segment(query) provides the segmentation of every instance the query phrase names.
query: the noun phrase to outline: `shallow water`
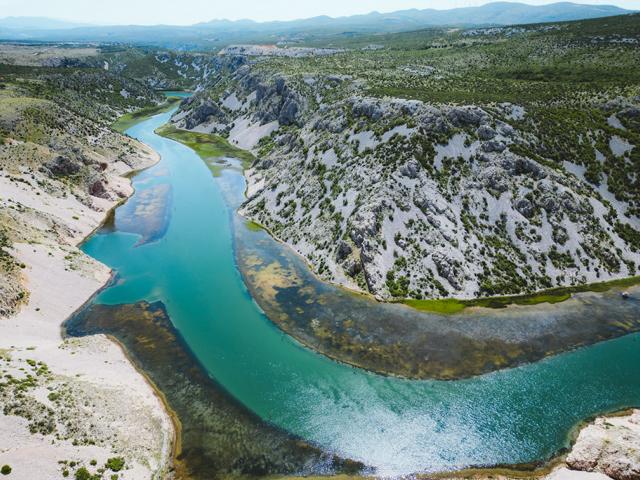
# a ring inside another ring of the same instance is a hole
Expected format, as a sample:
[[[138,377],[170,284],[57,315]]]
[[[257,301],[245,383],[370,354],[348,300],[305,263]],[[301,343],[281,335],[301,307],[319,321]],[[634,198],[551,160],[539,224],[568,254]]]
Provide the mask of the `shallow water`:
[[[388,475],[464,468],[471,465],[530,462],[547,458],[566,445],[570,430],[581,420],[601,412],[640,404],[640,335],[633,334],[528,365],[459,381],[414,381],[383,377],[338,363],[305,348],[277,328],[265,317],[249,294],[235,265],[232,228],[245,228],[243,222],[235,220],[233,208],[243,190],[243,180],[239,173],[227,170],[216,180],[202,160],[187,147],[152,133],[171,117],[167,112],[133,127],[128,133],[160,152],[163,161],[135,177],[136,194],[130,202],[147,190],[161,184],[170,184],[172,193],[163,236],[153,241],[137,245],[140,235],[118,231],[118,217],[136,209],[122,207],[116,213],[116,230],[99,232],[84,244],[84,251],[117,270],[118,281],[95,298],[97,303],[115,304],[162,301],[175,327],[212,377],[245,406],[263,418],[326,449],[363,462]],[[262,242],[267,234],[252,232]]]

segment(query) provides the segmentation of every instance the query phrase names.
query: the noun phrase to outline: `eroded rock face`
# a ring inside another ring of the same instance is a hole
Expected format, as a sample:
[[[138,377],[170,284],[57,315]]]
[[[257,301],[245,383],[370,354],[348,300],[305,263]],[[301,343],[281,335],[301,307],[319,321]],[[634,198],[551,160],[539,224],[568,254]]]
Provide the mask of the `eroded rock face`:
[[[356,278],[359,287],[383,298],[405,295],[440,296],[488,295],[520,291],[515,285],[530,285],[533,271],[541,288],[594,272],[592,260],[579,265],[584,252],[600,250],[595,261],[604,264],[608,272],[620,272],[624,268],[614,248],[600,248],[589,232],[602,226],[594,223],[582,185],[537,161],[521,155],[510,146],[522,140],[521,133],[477,107],[442,108],[411,102],[417,129],[397,125],[397,117],[406,113],[407,106],[391,100],[349,98],[342,104],[322,107],[295,135],[289,130],[273,137],[276,144],[283,146],[268,157],[276,160],[268,169],[255,169],[248,178],[271,186],[245,204],[242,212],[264,224],[308,258],[311,264],[330,261],[323,274],[330,279]],[[295,202],[295,214],[280,215],[281,207],[270,198],[275,187],[282,204]],[[358,262],[353,262],[340,241],[358,251]],[[563,227],[569,215],[578,226]],[[353,119],[351,129],[342,127],[345,118]],[[293,144],[286,140],[292,135],[303,141]],[[562,269],[573,269],[564,278],[557,273]],[[264,199],[265,209],[252,208]],[[341,121],[341,129],[326,128]],[[581,245],[579,255],[570,245]],[[409,287],[398,288],[398,278]],[[636,255],[628,249],[624,257]]]
[[[65,156],[57,156],[52,160],[44,165],[53,175],[58,176],[69,176],[77,174],[80,170],[80,165],[71,159]]]
[[[362,265],[358,260],[354,259],[349,259],[343,264],[343,268],[347,275],[354,277],[362,271]]]
[[[358,213],[353,219],[351,223],[351,227],[350,236],[355,245],[359,247],[362,247],[366,238],[374,236],[377,234],[379,226],[376,219],[375,211],[369,210]]]
[[[515,156],[505,156],[504,160],[501,163],[504,169],[513,175],[524,175],[529,176],[538,180],[545,178],[546,174],[543,168],[536,162],[527,158]]]
[[[384,111],[376,101],[369,99],[352,99],[353,103],[353,107],[352,107],[354,115],[358,117],[365,117],[371,120],[379,120],[383,115]]]
[[[272,82],[268,83],[262,82],[256,86],[256,103],[258,107],[256,115],[262,123],[267,123],[278,120],[280,124],[285,126],[297,124],[299,121],[304,109],[304,101],[297,93],[289,87],[285,78],[277,78]]]
[[[188,114],[184,120],[186,129],[192,129],[202,124],[210,121],[216,119],[221,121],[225,121],[225,115],[217,103],[214,102],[210,99],[201,99],[197,101],[198,105],[190,109]]]
[[[461,288],[457,277],[459,266],[457,260],[450,258],[445,252],[436,252],[431,256],[435,264],[439,275],[448,281],[450,285],[457,289]]]
[[[280,111],[278,116],[278,120],[281,125],[290,125],[296,122],[298,113],[300,108],[297,100],[293,97],[288,97],[285,101]]]
[[[586,427],[581,431],[577,440],[566,461],[568,466],[575,470],[590,472],[600,472],[615,480],[640,480],[640,410],[635,410],[632,414],[627,416],[598,418],[594,423]]]
[[[503,169],[497,166],[491,166],[484,171],[481,175],[481,181],[484,187],[484,188],[500,193],[507,191],[509,187],[507,179],[507,172]]]
[[[535,207],[529,199],[525,198],[520,198],[522,199],[517,200],[514,206],[517,211],[527,218],[532,218],[535,212]]]
[[[339,262],[343,260],[349,256],[352,252],[352,250],[351,246],[347,243],[343,241],[340,241],[336,250],[336,258]]]
[[[482,125],[477,129],[477,133],[478,137],[482,140],[490,140],[494,138],[497,134],[497,133],[494,129],[487,125]]]
[[[503,152],[506,148],[507,147],[505,143],[500,141],[492,140],[484,144],[482,148],[486,152]]]
[[[88,190],[90,195],[101,198],[109,198],[109,195],[105,186],[103,180],[96,180],[90,184]]]
[[[461,297],[517,293],[533,284],[542,289],[595,275],[594,263],[613,276],[634,265],[620,260],[639,256],[628,247],[621,255],[613,245],[620,242],[599,222],[594,222],[584,184],[534,159],[519,154],[513,144],[533,142],[511,126],[476,107],[444,107],[354,96],[330,106],[324,105],[316,112],[305,111],[304,125],[295,132],[289,129],[271,136],[275,146],[268,158],[272,160],[265,169],[265,158],[249,174],[249,182],[260,182],[261,190],[243,206],[242,213],[267,226],[322,271],[320,275],[330,280],[355,279],[349,286],[356,286],[382,298],[405,296],[436,297],[448,295]],[[416,126],[398,125],[398,118],[411,110]],[[601,204],[598,216],[603,219],[608,210]],[[280,84],[271,95],[290,88]],[[610,247],[597,246],[603,239]]]
[[[457,127],[473,125],[471,126],[478,126],[482,121],[488,117],[487,113],[478,107],[457,107],[450,110],[447,116],[451,123]]]
[[[413,160],[408,161],[407,164],[400,168],[400,173],[403,175],[411,179],[417,178],[420,167],[419,163],[415,160],[411,159]]]

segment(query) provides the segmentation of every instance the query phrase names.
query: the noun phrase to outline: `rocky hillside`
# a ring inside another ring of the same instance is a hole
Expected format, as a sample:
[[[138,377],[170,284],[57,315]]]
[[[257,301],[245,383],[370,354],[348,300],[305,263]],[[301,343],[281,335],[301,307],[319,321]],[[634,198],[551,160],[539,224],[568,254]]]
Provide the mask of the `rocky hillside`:
[[[12,64],[0,64],[0,366],[3,375],[0,384],[0,463],[3,474],[18,479],[43,478],[114,478],[133,479],[164,478],[169,466],[174,430],[170,419],[151,387],[127,359],[121,348],[104,336],[62,339],[61,324],[111,278],[110,269],[80,252],[78,244],[104,221],[109,211],[133,192],[127,173],[154,164],[159,156],[142,144],[114,131],[109,125],[118,114],[143,106],[154,106],[162,97],[136,78],[120,76],[103,69],[65,61],[54,67],[20,62],[26,51],[17,47],[12,50]],[[45,62],[72,54],[79,63],[92,52],[46,47],[30,53],[44,52]]]
[[[305,257],[322,278],[386,298],[472,297],[511,294],[637,275],[640,267],[640,146],[640,103],[636,49],[609,40],[604,46],[592,47],[595,36],[577,39],[559,26],[518,31],[473,33],[487,38],[461,56],[459,49],[423,53],[407,49],[350,52],[314,59],[273,59],[227,56],[217,62],[216,75],[208,80],[208,89],[186,101],[174,121],[182,128],[226,134],[235,145],[255,151],[259,159],[247,173],[249,197],[241,213],[261,224]],[[609,50],[617,51],[625,71],[617,80],[604,77],[600,85],[585,84],[570,68],[596,74]],[[465,82],[486,83],[490,74],[497,78],[490,102],[480,91],[474,101],[458,101]],[[554,60],[552,65],[520,55],[533,42],[546,46]],[[405,89],[415,80],[440,91],[434,98],[412,99],[414,91]],[[508,77],[487,67],[502,68],[507,51],[514,63]],[[466,44],[469,34],[462,32],[447,40],[454,45]],[[513,101],[515,89],[522,91],[522,103]],[[470,61],[477,62],[476,71],[469,72]],[[629,26],[624,22],[619,28],[623,34]]]
[[[16,261],[11,251],[12,244],[29,242],[74,244],[81,240],[68,226],[78,221],[88,223],[95,222],[93,218],[82,219],[70,211],[72,202],[78,201],[90,211],[102,212],[129,193],[128,182],[120,177],[121,173],[149,164],[151,154],[138,143],[111,130],[108,125],[110,119],[126,108],[135,108],[136,104],[153,102],[157,96],[134,81],[122,79],[120,83],[127,83],[138,90],[138,96],[120,104],[111,102],[106,94],[99,102],[101,91],[109,91],[110,78],[91,72],[42,72],[37,69],[13,70],[4,69],[4,82],[0,84],[0,181],[3,185],[0,196],[0,317],[10,316],[29,296],[21,274],[24,265]],[[68,211],[57,211],[57,203],[68,204]],[[79,114],[78,104],[87,115]],[[119,93],[119,101],[126,100]]]

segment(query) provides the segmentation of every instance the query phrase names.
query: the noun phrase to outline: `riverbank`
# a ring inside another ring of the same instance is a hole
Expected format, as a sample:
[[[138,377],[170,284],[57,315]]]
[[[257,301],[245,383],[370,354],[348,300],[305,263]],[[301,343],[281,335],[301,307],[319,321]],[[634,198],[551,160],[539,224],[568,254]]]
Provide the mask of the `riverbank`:
[[[385,302],[322,279],[311,269],[305,257],[267,228],[257,232],[258,223],[252,222],[251,227],[237,226],[235,230],[237,262],[246,284],[255,300],[277,326],[307,347],[338,361],[379,374],[411,379],[455,380],[535,362],[544,358],[638,331],[640,327],[640,276],[571,287],[563,287],[524,296],[492,297],[473,300],[448,299],[408,302]],[[236,209],[244,201],[244,197],[233,204]]]
[[[219,159],[225,157],[235,158],[241,161],[243,168],[249,168],[251,164],[255,159],[254,155],[250,152],[239,148],[231,144],[224,138],[219,135],[189,131],[177,128],[169,122],[155,131],[159,135],[181,143],[192,149],[196,153],[206,162],[215,159]],[[219,172],[214,171],[214,175]]]
[[[129,149],[124,156],[104,154],[104,189],[99,196],[86,197],[78,191],[47,187],[52,182],[39,171],[34,173],[20,172],[0,177],[3,207],[7,208],[25,240],[14,243],[11,253],[21,265],[24,286],[29,293],[27,301],[15,316],[0,319],[0,349],[3,369],[13,375],[0,391],[0,399],[5,415],[0,416],[0,429],[4,432],[0,444],[0,464],[12,466],[11,478],[30,480],[34,478],[57,478],[80,469],[120,468],[108,459],[122,459],[125,467],[117,474],[124,479],[162,478],[170,467],[173,427],[163,405],[150,386],[128,360],[119,346],[102,335],[79,339],[61,338],[61,324],[110,280],[110,269],[81,253],[77,246],[100,225],[112,209],[133,193],[127,174],[157,163],[159,156],[149,148],[128,139]]]

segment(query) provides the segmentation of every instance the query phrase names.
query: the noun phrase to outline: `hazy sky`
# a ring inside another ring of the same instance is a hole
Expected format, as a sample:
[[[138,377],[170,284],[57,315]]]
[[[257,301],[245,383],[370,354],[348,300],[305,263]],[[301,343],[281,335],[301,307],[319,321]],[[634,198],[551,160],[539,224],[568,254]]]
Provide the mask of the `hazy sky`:
[[[442,9],[485,4],[488,0],[183,0],[179,1],[147,0],[0,0],[0,17],[11,16],[44,16],[61,19],[103,24],[190,24],[218,18],[238,19],[247,18],[261,21],[270,20],[283,20],[321,15],[339,16],[370,12],[374,10],[385,12],[410,8],[433,8]],[[612,4],[631,9],[640,9],[640,0],[573,0],[577,3],[602,4]],[[526,3],[535,4],[552,3],[547,0],[526,0]]]

